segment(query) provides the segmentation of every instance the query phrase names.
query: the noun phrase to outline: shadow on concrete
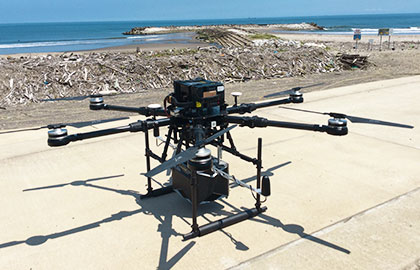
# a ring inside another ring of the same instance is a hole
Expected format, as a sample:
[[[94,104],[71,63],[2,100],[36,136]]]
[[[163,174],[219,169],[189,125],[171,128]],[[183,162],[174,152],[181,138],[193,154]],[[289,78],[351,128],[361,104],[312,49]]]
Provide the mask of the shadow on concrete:
[[[274,176],[273,171],[277,170],[278,169],[288,165],[292,163],[293,162],[289,161],[272,167],[264,171],[262,171],[261,175],[264,176]],[[249,177],[245,179],[241,180],[242,182],[247,183],[253,181],[255,181],[257,177],[256,175]],[[230,186],[230,188],[233,188],[238,186],[239,185],[235,183],[231,183]]]
[[[185,219],[191,218],[191,205],[185,200],[175,193],[168,194],[160,198],[151,198],[140,200],[140,193],[130,190],[123,190],[97,185],[97,181],[122,177],[122,174],[111,176],[94,178],[85,180],[79,180],[61,184],[25,189],[24,192],[43,190],[53,188],[62,188],[68,186],[77,186],[85,188],[93,188],[126,196],[132,196],[141,208],[131,211],[121,211],[101,220],[84,225],[59,232],[52,233],[47,235],[38,235],[29,237],[25,240],[15,241],[0,244],[0,249],[23,244],[31,246],[41,245],[48,241],[73,234],[100,227],[103,224],[118,221],[138,214],[153,215],[155,219],[160,222],[157,229],[160,233],[162,238],[159,259],[157,269],[170,269],[178,263],[194,246],[196,242],[192,241],[183,246],[177,253],[170,258],[168,258],[169,245],[171,237],[182,237],[182,234],[172,228],[172,221],[174,216],[178,217],[189,225],[191,224]],[[286,232],[298,234],[301,238],[310,240],[348,254],[350,251],[328,242],[305,233],[303,227],[293,224],[284,225],[277,219],[271,217],[264,214],[261,214],[251,220],[281,228]],[[204,216],[206,213],[215,217],[226,216],[243,211],[222,199],[216,202],[200,205],[199,210],[199,216],[210,222],[211,220]],[[237,250],[246,251],[249,247],[226,231],[219,230],[231,240]],[[286,165],[291,163],[289,162],[268,169],[266,173]],[[225,205],[230,207],[231,211],[224,210]]]
[[[161,233],[162,240],[161,245],[158,269],[170,269],[194,246],[196,242],[192,241],[187,244],[172,257],[168,259],[169,241],[171,237],[181,237],[183,236],[172,228],[172,222],[173,216],[177,216],[189,225],[191,224],[185,219],[192,217],[191,205],[185,200],[175,193],[168,194],[160,198],[151,198],[140,200],[140,193],[130,190],[123,190],[97,185],[96,181],[116,178],[124,176],[124,174],[111,176],[94,178],[85,180],[79,180],[65,183],[22,190],[25,192],[36,191],[54,188],[62,188],[68,186],[77,186],[85,188],[92,188],[112,192],[126,196],[132,196],[140,207],[139,209],[131,211],[121,211],[101,220],[84,225],[59,232],[52,233],[47,235],[38,235],[29,237],[25,240],[15,241],[0,244],[0,249],[14,246],[24,244],[31,246],[41,245],[48,241],[73,234],[100,227],[103,224],[120,220],[138,214],[153,215],[160,223],[158,226],[157,231]],[[224,216],[232,214],[222,209],[225,207],[218,202],[200,205],[198,215],[210,214],[214,216]],[[225,235],[227,235],[239,250],[246,250],[249,248],[225,232]]]
[[[316,237],[309,234],[304,233],[304,229],[302,226],[295,224],[284,224],[279,220],[275,218],[269,216],[266,214],[262,213],[257,216],[249,220],[256,222],[271,225],[275,227],[280,228],[287,232],[296,234],[300,237],[331,248],[348,254],[352,253],[346,249]],[[222,199],[219,200],[231,208],[235,212],[239,212],[245,210],[245,208],[240,209]]]
[[[309,240],[314,242],[336,250],[350,255],[351,251],[339,246],[311,235],[304,232],[304,228],[302,226],[295,224],[284,224],[279,220],[275,218],[269,216],[265,214],[261,214],[256,217],[252,219],[253,221],[271,225],[282,229],[286,232],[290,233],[297,234],[300,238]]]
[[[55,188],[59,188],[64,187],[69,185],[73,186],[77,186],[86,185],[87,183],[101,180],[105,180],[113,178],[116,178],[124,176],[124,174],[120,174],[120,175],[109,176],[105,177],[93,178],[85,180],[79,180],[67,183],[53,185],[40,187],[28,189],[23,190],[23,192],[40,190],[47,189]]]
[[[244,251],[249,250],[249,247],[247,246],[243,243],[242,242],[237,240],[233,237],[231,233],[227,233],[225,230],[221,229],[217,230],[221,232],[228,237],[235,246],[236,249],[239,250]],[[203,217],[208,223],[213,222],[207,218],[203,216]]]

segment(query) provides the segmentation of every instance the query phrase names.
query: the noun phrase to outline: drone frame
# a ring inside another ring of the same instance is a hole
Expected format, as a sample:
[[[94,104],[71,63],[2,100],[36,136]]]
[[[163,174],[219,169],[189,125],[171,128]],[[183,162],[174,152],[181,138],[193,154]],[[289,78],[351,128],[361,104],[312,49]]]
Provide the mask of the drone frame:
[[[234,92],[235,104],[227,108],[225,113],[207,118],[188,119],[188,124],[182,119],[168,114],[167,109],[153,105],[148,107],[130,107],[105,104],[102,96],[92,96],[90,100],[90,110],[107,110],[129,112],[134,112],[151,118],[135,122],[125,126],[83,133],[68,135],[64,125],[50,125],[48,144],[52,146],[61,146],[76,141],[97,137],[126,132],[145,132],[145,151],[146,161],[147,193],[139,197],[143,199],[160,196],[174,191],[171,185],[156,189],[152,188],[152,178],[155,174],[187,162],[191,156],[186,156],[189,148],[194,148],[187,154],[195,156],[195,150],[208,144],[218,147],[218,159],[223,151],[229,153],[255,165],[257,170],[256,177],[256,189],[236,179],[241,186],[248,187],[255,193],[255,208],[245,210],[216,221],[198,227],[197,218],[198,200],[197,170],[191,165],[191,177],[192,231],[184,235],[184,240],[188,240],[198,236],[202,236],[253,217],[267,210],[267,207],[261,205],[261,195],[266,196],[270,195],[268,176],[262,177],[261,171],[262,167],[262,139],[258,137],[257,157],[255,158],[240,153],[236,148],[230,130],[235,126],[227,127],[231,124],[254,128],[276,127],[321,132],[325,132],[331,135],[342,136],[348,134],[347,121],[342,118],[343,114],[333,114],[327,125],[323,125],[278,121],[269,120],[258,116],[232,116],[232,114],[246,114],[262,108],[293,103],[303,103],[303,97],[299,87],[279,93],[283,94],[289,94],[288,98],[280,99],[258,103],[245,103],[238,105],[237,97],[241,94]],[[149,130],[153,130],[154,137],[159,138],[164,142],[163,152],[160,156],[153,152],[150,146]],[[174,157],[167,161],[168,151],[172,141],[176,145]],[[159,128],[168,126],[166,140],[159,136]],[[161,163],[157,168],[151,169],[151,158]],[[202,125],[212,121],[211,126],[206,134]],[[187,125],[191,125],[195,131],[190,135],[185,129]],[[225,145],[225,135],[230,145]],[[187,150],[182,151],[183,145]],[[157,116],[165,117],[158,119]],[[182,154],[184,159],[180,160]]]

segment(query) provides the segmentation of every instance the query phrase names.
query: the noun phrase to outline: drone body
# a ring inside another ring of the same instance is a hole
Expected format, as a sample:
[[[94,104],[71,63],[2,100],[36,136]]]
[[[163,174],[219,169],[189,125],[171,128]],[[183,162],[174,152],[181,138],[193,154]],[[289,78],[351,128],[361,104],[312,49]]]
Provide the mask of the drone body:
[[[184,236],[185,240],[204,235],[255,216],[265,211],[267,207],[262,207],[261,196],[266,197],[271,194],[269,177],[261,175],[262,161],[262,138],[258,139],[257,157],[251,157],[241,153],[236,148],[230,131],[238,125],[242,127],[279,127],[321,132],[325,132],[331,135],[342,136],[348,133],[346,118],[352,122],[366,123],[411,128],[411,126],[335,113],[320,113],[332,116],[327,125],[321,125],[278,121],[270,120],[256,116],[250,117],[231,115],[250,113],[260,108],[293,103],[303,103],[303,97],[299,87],[286,91],[269,95],[267,97],[288,94],[288,98],[274,100],[265,102],[238,104],[237,99],[240,93],[234,93],[235,103],[232,107],[225,103],[225,89],[222,83],[198,79],[174,82],[174,92],[165,98],[163,108],[158,105],[137,108],[109,105],[104,103],[103,96],[92,96],[90,103],[90,110],[113,110],[131,112],[135,112],[152,118],[120,127],[84,133],[69,135],[63,125],[50,125],[48,144],[52,146],[62,146],[74,141],[125,132],[145,132],[145,148],[147,173],[143,174],[147,177],[147,194],[141,196],[142,199],[159,196],[176,191],[192,203],[192,231]],[[197,223],[197,207],[202,202],[212,201],[229,195],[229,184],[230,180],[240,186],[250,189],[255,199],[255,208],[243,211],[220,220],[199,227]],[[230,175],[229,164],[222,160],[222,151],[233,155],[256,166],[256,183],[254,187],[243,182]],[[158,189],[152,189],[152,177],[159,173],[171,169],[171,185]],[[149,139],[149,130],[153,130],[154,137],[164,142],[163,152],[159,155],[150,150]],[[217,149],[217,156],[213,156],[206,145],[214,145]],[[165,138],[160,137],[160,127],[169,127]],[[174,155],[171,159],[167,159],[169,147],[174,148]],[[158,161],[160,165],[151,169],[151,159]],[[315,113],[319,112],[305,111]]]

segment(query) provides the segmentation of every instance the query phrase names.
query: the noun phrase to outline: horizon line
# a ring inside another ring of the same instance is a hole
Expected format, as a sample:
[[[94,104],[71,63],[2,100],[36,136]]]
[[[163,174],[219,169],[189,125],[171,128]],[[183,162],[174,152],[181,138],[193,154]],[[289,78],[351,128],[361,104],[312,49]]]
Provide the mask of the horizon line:
[[[243,20],[252,19],[265,19],[288,18],[310,18],[323,17],[346,16],[367,16],[371,15],[375,16],[382,15],[416,15],[420,14],[420,12],[407,12],[405,13],[372,13],[352,14],[318,15],[302,15],[290,16],[268,17],[248,17],[214,18],[187,19],[170,19],[148,20],[135,20],[137,19],[129,20],[97,20],[75,21],[42,21],[12,22],[0,22],[0,25],[15,24],[35,24],[58,23],[94,23],[127,22],[166,22],[170,21],[179,22],[198,21],[213,20],[215,21],[220,20],[232,20],[245,19]]]

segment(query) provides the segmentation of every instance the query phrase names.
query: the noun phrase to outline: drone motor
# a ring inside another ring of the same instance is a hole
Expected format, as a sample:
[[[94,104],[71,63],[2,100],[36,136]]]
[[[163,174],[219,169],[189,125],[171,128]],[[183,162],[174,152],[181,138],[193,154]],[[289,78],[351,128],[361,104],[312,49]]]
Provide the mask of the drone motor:
[[[291,93],[290,93],[289,97],[293,104],[294,103],[302,103],[304,102],[303,95],[299,90],[295,90]]]
[[[92,110],[98,110],[102,109],[104,105],[104,101],[103,97],[98,95],[99,96],[91,96],[90,101],[89,109],[90,108]]]
[[[60,125],[55,127],[48,131],[48,145],[51,146],[61,146],[67,144],[66,139],[68,134],[67,130],[64,125]]]
[[[331,135],[336,135],[340,136],[348,134],[347,121],[347,120],[339,118],[332,118],[328,120],[328,128],[327,133]]]

